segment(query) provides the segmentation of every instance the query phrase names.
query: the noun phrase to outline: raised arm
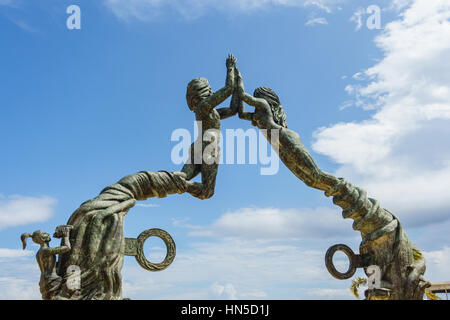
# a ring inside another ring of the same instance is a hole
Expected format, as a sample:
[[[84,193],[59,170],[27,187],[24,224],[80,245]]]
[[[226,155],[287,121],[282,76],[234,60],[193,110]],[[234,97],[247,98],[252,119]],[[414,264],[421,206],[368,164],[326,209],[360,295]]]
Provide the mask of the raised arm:
[[[204,109],[208,109],[204,111],[208,111],[219,105],[224,101],[231,95],[234,90],[235,78],[234,74],[234,70],[236,62],[236,58],[230,54],[227,59],[226,64],[227,68],[227,72],[226,83],[224,87],[220,89],[204,100],[200,103],[199,108]]]
[[[245,93],[243,81],[241,74],[237,67],[235,67],[236,89],[233,95],[232,104],[234,99],[238,109],[238,114],[240,119],[251,121],[253,125],[257,125],[254,121],[254,113],[250,112],[245,112],[244,100],[248,104],[257,108],[262,108],[264,103],[266,103],[264,100],[256,98],[246,93]]]
[[[236,93],[233,93],[229,108],[221,108],[217,109],[218,114],[219,113],[221,120],[224,119],[228,118],[237,114],[240,109],[244,110],[244,104],[243,102]]]
[[[252,120],[253,118],[253,113],[246,113],[245,111],[245,107],[244,102],[241,98],[241,93],[244,92],[244,87],[242,77],[237,67],[235,67],[235,85],[236,87],[233,93],[232,99],[231,100],[231,104],[230,108],[238,111],[239,118],[241,119],[248,120]]]
[[[62,242],[61,246],[57,247],[49,247],[44,249],[44,253],[47,255],[51,255],[62,254],[69,252],[71,250],[71,246],[70,242],[69,237],[71,226],[61,226],[57,228],[57,229],[54,236],[58,238],[59,237],[61,236],[62,240]]]
[[[256,98],[249,94],[245,92],[243,82],[242,76],[240,72],[237,67],[235,67],[236,81],[236,92],[240,99],[242,100],[249,105],[254,107],[257,108],[266,108],[267,104],[266,100],[260,98]],[[244,114],[243,110],[243,106],[239,111],[241,115]]]

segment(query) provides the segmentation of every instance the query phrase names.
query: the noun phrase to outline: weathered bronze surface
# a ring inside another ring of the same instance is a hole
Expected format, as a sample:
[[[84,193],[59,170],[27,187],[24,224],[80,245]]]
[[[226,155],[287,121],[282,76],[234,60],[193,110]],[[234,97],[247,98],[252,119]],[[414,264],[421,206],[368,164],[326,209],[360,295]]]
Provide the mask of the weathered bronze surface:
[[[144,231],[139,235],[137,239],[129,238],[125,238],[125,248],[124,255],[131,256],[135,256],[136,260],[142,268],[152,272],[161,271],[167,268],[173,261],[175,257],[176,253],[176,248],[175,243],[173,239],[170,234],[165,231],[161,229],[153,228]],[[166,245],[167,251],[165,258],[162,262],[157,264],[153,263],[146,259],[144,252],[144,243],[148,238],[153,236],[158,237],[162,239]]]
[[[193,80],[188,84],[186,96],[187,102],[190,109],[195,112],[196,120],[199,126],[199,137],[191,146],[189,159],[181,170],[186,180],[191,180],[200,173],[202,177],[202,183],[187,181],[188,192],[200,199],[207,199],[213,196],[218,168],[218,164],[220,156],[220,151],[218,147],[220,136],[220,120],[237,114],[238,111],[235,103],[232,102],[230,108],[221,108],[216,110],[215,108],[228,98],[233,93],[235,86],[235,71],[236,59],[233,55],[229,55],[226,62],[227,72],[226,83],[224,87],[214,93],[211,88],[207,79],[203,78],[198,78]]]
[[[63,237],[62,244],[59,248],[49,248],[50,235],[39,231],[32,234],[23,234],[21,238],[25,245],[26,237],[32,237],[35,242],[41,245],[37,258],[42,273],[40,285],[43,299],[63,300],[68,299],[106,299],[113,300],[122,299],[122,284],[121,271],[125,255],[135,256],[139,264],[144,268],[150,271],[161,271],[168,267],[172,262],[176,254],[175,243],[168,233],[160,229],[150,229],[142,232],[138,239],[124,238],[124,220],[127,213],[135,204],[137,200],[143,200],[153,197],[163,198],[170,194],[180,194],[187,191],[186,181],[179,173],[145,171],[125,177],[118,182],[106,188],[94,199],[84,202],[70,217],[66,226],[58,227],[55,237]],[[157,236],[165,241],[167,248],[167,255],[163,262],[158,264],[152,263],[145,258],[143,251],[144,241],[151,236]],[[71,266],[80,270],[79,279],[80,287],[75,289],[65,284],[72,275]],[[58,264],[56,260],[56,254],[59,254]]]
[[[253,113],[245,112],[243,104],[239,104],[239,118],[252,121],[252,124],[267,131],[266,137],[278,152],[280,159],[294,174],[308,186],[324,191],[327,197],[333,197],[333,203],[343,208],[343,217],[354,219],[353,229],[361,233],[362,240],[359,250],[367,265],[376,265],[381,268],[382,276],[381,283],[382,287],[389,295],[377,296],[376,292],[369,293],[368,299],[423,299],[424,289],[431,284],[424,279],[425,265],[425,260],[418,249],[411,242],[397,217],[389,211],[381,207],[377,200],[368,198],[364,190],[346,181],[321,170],[316,164],[297,133],[287,128],[286,117],[280,101],[278,97],[273,90],[263,87],[256,89],[253,96],[245,92],[242,77],[236,67],[237,89],[235,94],[243,101],[256,108]],[[273,140],[271,130],[275,130],[278,134]]]
[[[151,271],[160,271],[166,269],[174,260],[176,252],[175,242],[168,233],[160,229],[150,229],[141,233],[137,239],[124,237],[124,222],[126,214],[138,201],[154,197],[162,198],[172,194],[181,194],[187,192],[200,199],[210,198],[214,193],[218,164],[219,151],[217,147],[211,153],[212,163],[203,157],[205,147],[213,142],[217,146],[220,127],[220,120],[237,114],[237,108],[215,108],[231,95],[235,88],[234,73],[236,58],[230,54],[226,60],[227,74],[225,87],[213,93],[207,80],[203,78],[195,79],[189,83],[186,96],[188,107],[195,112],[196,119],[201,126],[200,133],[211,130],[213,135],[209,141],[204,142],[200,139],[200,147],[197,151],[193,144],[191,148],[192,161],[188,161],[183,167],[181,172],[153,172],[145,171],[125,177],[118,182],[105,188],[96,198],[85,202],[71,215],[66,226],[59,227],[54,236],[63,238],[61,247],[49,248],[50,235],[40,231],[30,234],[23,234],[22,239],[25,249],[26,237],[32,237],[35,242],[42,245],[36,257],[42,272],[40,285],[43,299],[63,300],[68,299],[122,300],[122,282],[121,271],[125,255],[134,256],[139,264],[145,269]],[[151,236],[160,237],[166,244],[167,254],[163,262],[156,264],[146,260],[143,250],[145,240]],[[74,276],[79,276],[79,287],[67,285]],[[200,173],[202,177],[202,183],[189,181]],[[56,257],[59,253],[59,259],[56,263]]]
[[[62,244],[58,247],[49,247],[49,243],[51,239],[50,235],[40,230],[33,232],[33,234],[25,233],[21,235],[21,240],[23,244],[23,249],[26,249],[26,238],[31,237],[34,243],[41,245],[36,255],[36,258],[41,272],[41,276],[39,284],[41,293],[43,299],[48,300],[53,299],[61,289],[63,283],[63,279],[56,271],[56,255],[66,253],[70,251],[71,247],[69,239],[69,233],[73,226],[67,225],[58,226],[54,234],[54,238],[62,238]]]
[[[353,228],[361,233],[360,254],[356,254],[344,244],[331,247],[326,256],[326,265],[335,278],[350,278],[357,268],[372,265],[380,266],[382,272],[381,289],[366,291],[367,299],[423,299],[424,290],[430,284],[424,278],[425,260],[418,249],[413,246],[396,216],[379,205],[378,201],[368,198],[365,191],[340,178],[320,170],[303,144],[298,134],[287,127],[286,115],[275,92],[266,86],[256,89],[253,96],[245,93],[242,77],[236,66],[236,58],[230,54],[226,61],[227,73],[225,86],[214,94],[205,78],[194,79],[188,84],[186,98],[188,106],[194,113],[199,126],[199,139],[191,145],[190,157],[180,172],[161,171],[157,172],[144,171],[126,177],[104,189],[97,197],[82,204],[71,216],[66,225],[58,227],[54,236],[62,238],[61,247],[49,248],[50,235],[40,231],[30,234],[23,234],[21,238],[25,248],[26,238],[30,237],[41,246],[36,257],[42,273],[40,287],[43,299],[122,299],[122,284],[121,271],[125,255],[134,256],[141,266],[150,271],[161,271],[169,266],[176,254],[175,243],[168,233],[160,229],[150,229],[143,232],[137,239],[124,237],[124,218],[137,201],[155,197],[162,198],[172,194],[181,194],[187,192],[200,199],[207,199],[213,196],[218,168],[220,120],[239,113],[239,117],[249,121],[260,129],[278,153],[281,160],[294,174],[308,186],[324,191],[327,197],[333,197],[333,203],[343,208],[343,217],[354,219]],[[151,236],[157,236],[164,240],[167,247],[167,255],[162,263],[154,264],[147,260],[143,253],[144,241]],[[332,256],[336,250],[343,250],[348,256],[351,263],[348,271],[344,274],[337,271],[332,262]],[[229,108],[214,109],[233,94]],[[69,284],[74,275],[79,276],[79,288]],[[254,112],[244,112],[244,102],[256,108]],[[190,181],[201,172],[201,183]],[[213,149],[205,149],[213,144]],[[208,133],[207,139],[202,135]],[[55,255],[59,255],[58,263]]]

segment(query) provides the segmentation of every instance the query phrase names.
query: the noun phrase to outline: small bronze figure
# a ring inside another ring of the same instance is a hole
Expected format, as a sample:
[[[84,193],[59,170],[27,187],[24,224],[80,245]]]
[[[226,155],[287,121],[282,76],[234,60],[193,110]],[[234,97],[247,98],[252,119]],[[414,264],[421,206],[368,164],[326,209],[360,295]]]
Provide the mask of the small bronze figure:
[[[43,300],[51,300],[59,291],[61,287],[63,278],[56,273],[56,255],[66,253],[70,251],[71,247],[69,239],[69,233],[73,226],[65,225],[57,227],[53,236],[56,238],[62,238],[62,245],[58,247],[49,247],[49,242],[52,240],[49,234],[40,230],[33,232],[33,234],[25,233],[21,235],[21,240],[23,244],[23,249],[26,249],[26,241],[29,236],[33,241],[41,246],[36,255],[36,259],[41,271],[41,276],[39,284]]]
[[[190,152],[190,157],[182,169],[182,175],[187,181],[188,192],[200,199],[207,199],[213,197],[218,169],[218,162],[220,155],[220,151],[218,148],[220,137],[220,120],[233,116],[237,113],[236,103],[231,102],[230,108],[220,108],[216,110],[215,108],[228,98],[233,92],[235,88],[235,72],[236,58],[230,54],[226,60],[227,74],[225,86],[216,92],[212,91],[207,79],[203,78],[198,78],[193,80],[188,84],[186,96],[188,107],[195,113],[197,123],[199,127],[199,138],[191,145]],[[199,174],[200,172],[202,176],[202,183],[198,183],[189,181]]]

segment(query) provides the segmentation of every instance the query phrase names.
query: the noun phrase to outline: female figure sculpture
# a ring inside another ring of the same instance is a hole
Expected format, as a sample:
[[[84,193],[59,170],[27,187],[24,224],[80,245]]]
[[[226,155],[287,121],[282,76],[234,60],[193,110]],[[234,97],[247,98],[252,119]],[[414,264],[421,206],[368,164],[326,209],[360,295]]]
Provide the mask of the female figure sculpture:
[[[34,243],[41,245],[36,255],[36,258],[41,272],[41,276],[39,284],[43,300],[50,300],[54,298],[61,288],[63,278],[56,273],[56,255],[65,253],[70,251],[71,248],[69,238],[69,233],[72,226],[59,226],[55,232],[54,237],[57,238],[62,238],[62,245],[58,247],[50,247],[49,244],[51,238],[49,234],[40,230],[33,232],[33,234],[25,233],[21,235],[21,240],[23,244],[23,249],[26,249],[26,241],[30,236]]]
[[[372,299],[384,298],[393,299],[423,299],[424,291],[429,284],[423,277],[425,270],[425,260],[418,249],[413,246],[396,216],[380,206],[377,200],[368,198],[365,191],[347,182],[342,178],[337,178],[330,174],[320,170],[303,144],[297,133],[287,128],[286,117],[278,97],[273,90],[263,87],[256,89],[253,96],[245,93],[243,82],[239,71],[236,67],[237,88],[235,93],[242,101],[255,108],[255,112],[251,113],[245,112],[243,103],[239,102],[239,118],[252,121],[252,124],[268,133],[266,137],[278,152],[280,159],[297,177],[310,187],[325,191],[325,195],[333,197],[333,203],[343,208],[343,217],[354,219],[353,228],[361,233],[362,241],[360,245],[360,253],[368,258],[367,264],[380,266],[382,275],[381,284],[387,295],[383,297],[374,295],[367,298]],[[279,134],[275,140],[273,134],[274,130]]]

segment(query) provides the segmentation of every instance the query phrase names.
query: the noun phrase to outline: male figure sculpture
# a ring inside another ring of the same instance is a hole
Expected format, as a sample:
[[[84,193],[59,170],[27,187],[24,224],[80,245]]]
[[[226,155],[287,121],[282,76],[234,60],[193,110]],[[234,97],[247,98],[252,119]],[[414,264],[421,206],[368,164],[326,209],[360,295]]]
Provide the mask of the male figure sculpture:
[[[191,146],[190,153],[190,157],[182,169],[183,177],[187,180],[191,180],[201,172],[202,176],[202,183],[187,181],[188,192],[200,199],[207,199],[213,196],[218,168],[219,151],[218,147],[220,136],[220,120],[225,119],[238,113],[237,104],[232,102],[230,108],[221,108],[216,110],[215,108],[228,98],[233,92],[235,88],[235,72],[236,58],[230,54],[226,60],[227,72],[226,83],[224,87],[216,92],[212,91],[207,79],[203,78],[198,78],[193,80],[188,84],[186,96],[188,107],[195,113],[197,122],[199,129],[199,137]]]

